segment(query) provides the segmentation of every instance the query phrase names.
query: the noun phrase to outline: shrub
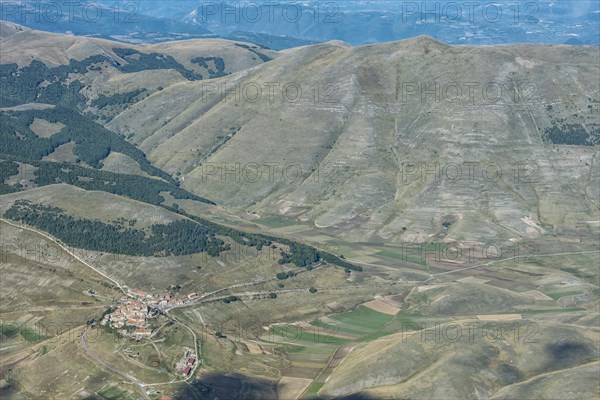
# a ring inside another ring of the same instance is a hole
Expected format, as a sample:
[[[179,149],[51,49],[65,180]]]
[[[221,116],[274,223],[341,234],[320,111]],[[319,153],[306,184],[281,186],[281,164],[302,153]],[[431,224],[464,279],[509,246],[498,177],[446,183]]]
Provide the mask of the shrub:
[[[276,278],[280,280],[284,280],[288,278],[288,273],[284,272],[280,272],[276,274]]]

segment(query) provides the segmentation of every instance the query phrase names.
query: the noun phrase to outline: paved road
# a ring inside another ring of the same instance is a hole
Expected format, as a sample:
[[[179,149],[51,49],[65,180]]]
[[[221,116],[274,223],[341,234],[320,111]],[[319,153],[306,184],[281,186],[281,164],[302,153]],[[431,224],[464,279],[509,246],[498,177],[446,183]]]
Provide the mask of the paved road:
[[[91,350],[87,347],[86,337],[91,326],[86,328],[81,337],[81,344],[84,351],[91,359],[104,368],[127,379],[137,386],[145,399],[152,400],[147,394],[143,387],[150,385],[140,381],[129,373],[122,372],[100,358]],[[16,228],[30,231],[40,235],[51,241],[68,254],[86,266],[105,278],[112,282],[125,294],[127,293],[119,282],[100,271],[75,254],[68,248],[62,244],[56,239],[44,232],[36,229],[16,224],[1,217],[0,221],[4,222]],[[198,349],[198,344],[196,335],[192,329],[188,326],[171,316],[171,318],[189,330],[193,337],[195,350],[197,355],[199,354]],[[212,293],[206,294],[207,296],[229,288],[222,288]],[[189,377],[184,380],[186,381],[193,377],[193,373],[190,373]],[[194,370],[200,364],[195,363]],[[237,286],[244,286],[244,284],[236,285]]]

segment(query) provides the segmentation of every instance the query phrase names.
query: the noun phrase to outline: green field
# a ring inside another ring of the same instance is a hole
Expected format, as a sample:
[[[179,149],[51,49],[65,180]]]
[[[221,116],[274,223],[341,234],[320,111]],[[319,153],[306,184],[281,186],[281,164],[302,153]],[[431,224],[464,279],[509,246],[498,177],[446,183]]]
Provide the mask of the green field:
[[[23,327],[20,331],[21,336],[28,342],[30,343],[34,343],[42,341],[48,339],[49,337],[45,335],[41,334],[39,330],[31,327]]]
[[[443,288],[436,288],[430,289],[426,291],[414,293],[411,295],[411,299],[415,300],[421,303],[426,303],[437,295],[445,290],[445,288],[441,287]]]
[[[327,330],[320,330],[316,329],[312,331],[302,329],[294,330],[296,329],[290,330],[286,327],[277,326],[272,328],[272,334],[280,336],[286,339],[287,342],[300,343],[303,345],[310,346],[310,343],[319,343],[335,345],[342,345],[350,340],[333,336],[336,332]]]
[[[283,342],[283,349],[286,353],[296,374],[301,370],[305,370],[307,374],[311,374],[315,367],[322,368],[321,373],[311,385],[305,394],[303,398],[313,398],[324,384],[331,371],[326,367],[331,357],[341,345],[353,342],[366,342],[387,335],[394,331],[387,327],[391,322],[394,326],[399,325],[394,316],[378,312],[362,305],[353,310],[336,314],[331,314],[324,318],[311,321],[310,325],[315,329],[310,329],[277,325],[271,328],[271,335],[275,335],[277,341]],[[348,337],[340,337],[336,335],[342,335]]]
[[[401,252],[397,252],[389,249],[385,249],[376,253],[376,255],[403,261],[408,262],[415,264],[426,266],[426,263],[424,259],[419,257],[406,254],[402,254]]]
[[[418,314],[409,314],[403,311],[400,312],[394,316],[377,312],[365,306],[360,306],[354,310],[347,312],[328,316],[328,318],[334,320],[336,323],[330,323],[319,320],[313,320],[310,324],[333,334],[339,333],[356,336],[355,341],[360,342],[368,342],[404,329],[419,329],[419,319],[423,317]]]
[[[307,398],[308,397],[316,395],[319,390],[324,386],[324,382],[316,382],[312,384],[306,394]]]
[[[536,309],[520,311],[522,315],[523,314],[536,314],[557,313],[564,313],[571,312],[584,311],[587,309],[583,308],[562,308],[558,309],[542,309],[534,310]]]
[[[358,328],[351,324],[339,322],[337,322],[334,324],[327,323],[320,320],[314,320],[309,323],[314,326],[322,329],[329,332],[341,332],[354,335],[361,336],[369,332],[370,330],[362,328]]]
[[[19,332],[19,330],[16,326],[9,324],[0,324],[0,333],[5,336],[8,337],[12,337],[16,336]]]
[[[315,343],[333,345],[340,345],[354,340],[361,341],[366,341],[390,334],[394,330],[384,329],[390,324],[394,326],[399,325],[395,316],[381,313],[361,305],[355,309],[344,313],[329,315],[326,322],[320,319],[309,322],[314,328],[313,330],[307,329],[291,328],[284,326],[273,327],[272,333],[285,338],[295,345],[286,345],[286,352],[291,353],[299,353],[326,354],[326,350],[314,350],[310,344]],[[351,336],[355,338],[338,337],[337,335]]]
[[[266,226],[270,228],[278,228],[285,227],[298,224],[293,221],[291,221],[287,219],[271,216],[273,217],[266,217],[255,220],[254,222],[258,223],[258,224]]]
[[[291,345],[284,345],[284,349],[288,354],[293,355],[309,354],[310,355],[330,355],[333,351],[332,347],[315,346]]]
[[[557,292],[553,292],[543,293],[555,300],[557,300],[561,298],[562,297],[575,295],[582,294],[582,292],[583,291],[580,290],[576,291]]]
[[[105,387],[96,393],[106,400],[124,400],[135,399],[130,394],[130,393],[125,390],[113,385]]]
[[[36,327],[24,326],[18,327],[13,325],[7,324],[0,324],[0,333],[5,336],[9,338],[14,337],[18,334],[26,341],[29,343],[36,343],[45,340],[49,338],[48,336],[42,334],[39,329],[34,328]]]
[[[370,330],[377,330],[382,328],[393,319],[393,316],[387,314],[383,314],[361,305],[354,310],[344,313],[332,315],[331,318],[337,321],[358,327],[366,328]]]

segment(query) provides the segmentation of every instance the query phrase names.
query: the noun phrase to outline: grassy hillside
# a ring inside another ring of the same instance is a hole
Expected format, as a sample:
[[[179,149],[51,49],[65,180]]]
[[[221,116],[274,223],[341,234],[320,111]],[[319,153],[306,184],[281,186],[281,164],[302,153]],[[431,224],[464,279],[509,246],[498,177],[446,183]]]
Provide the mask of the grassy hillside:
[[[154,256],[185,255],[205,252],[212,257],[218,256],[223,252],[231,250],[231,243],[225,243],[221,238],[225,238],[245,247],[254,248],[259,252],[265,247],[279,265],[289,264],[310,269],[317,263],[330,263],[349,270],[362,271],[362,267],[343,260],[336,255],[290,239],[258,233],[247,232],[212,222],[206,219],[188,213],[177,206],[171,207],[140,198],[150,204],[161,205],[165,213],[178,214],[178,218],[166,224],[142,222],[143,229],[136,227],[137,219],[132,217],[131,213],[116,212],[116,217],[112,218],[98,213],[99,209],[94,209],[84,217],[80,216],[78,202],[67,203],[72,210],[57,207],[52,200],[56,199],[55,195],[41,197],[42,202],[29,200],[39,198],[35,193],[52,193],[59,188],[57,186],[14,193],[6,196],[3,202],[3,216],[8,219],[20,222],[50,234],[68,245],[76,248],[108,253],[150,257]],[[70,186],[62,186],[61,189],[77,192],[81,191]],[[139,207],[151,207],[147,204],[138,203]],[[128,196],[136,200],[136,192]],[[146,178],[128,176],[137,180]],[[120,202],[120,198],[115,196],[114,200]]]
[[[190,61],[194,58],[201,57],[220,56],[225,62],[225,72],[231,73],[257,65],[263,62],[256,54],[235,44],[244,42],[219,39],[195,39],[154,44],[133,45],[104,39],[93,38],[52,33],[34,30],[20,25],[3,21],[0,25],[0,35],[3,39],[2,64],[15,63],[22,67],[27,65],[34,59],[41,61],[50,66],[68,64],[71,59],[80,60],[99,54],[105,54],[119,62],[124,61],[113,48],[122,48],[136,50],[145,53],[158,53],[168,55],[198,73],[206,73],[205,79],[208,78],[208,67],[203,67]],[[263,49],[264,53],[274,59],[278,53],[272,50]]]
[[[504,333],[504,340],[493,339],[489,336],[483,338],[481,329],[475,328],[472,336],[464,334],[454,341],[456,326],[464,326],[462,321],[455,322],[452,340],[437,340],[435,330],[393,335],[357,347],[335,371],[319,393],[325,395],[337,395],[358,392],[378,398],[478,398],[477,393],[486,397],[492,396],[497,389],[504,386],[500,393],[519,393],[517,388],[527,385],[530,397],[542,397],[547,389],[524,382],[536,376],[541,377],[550,372],[557,381],[572,382],[581,390],[580,394],[570,393],[567,398],[583,398],[593,393],[595,389],[583,384],[585,374],[576,379],[571,371],[597,358],[597,338],[576,327],[565,325],[531,324],[536,327],[535,343],[522,337],[508,336],[514,327],[514,323],[495,323]]]
[[[193,40],[142,46],[40,32],[0,22],[2,42],[0,73],[0,159],[1,265],[0,397],[18,392],[32,398],[135,397],[136,388],[85,355],[79,338],[87,322],[100,316],[120,295],[114,284],[193,300],[171,310],[169,322],[151,341],[134,342],[109,332],[110,341],[89,344],[103,359],[170,396],[298,398],[356,396],[368,398],[546,398],[556,393],[565,398],[594,398],[593,376],[598,368],[599,225],[600,52],[597,47],[518,45],[496,47],[450,46],[427,37],[355,48],[338,41],[275,52],[239,41]],[[199,373],[183,384],[169,373],[188,345],[201,346]],[[75,339],[62,341],[65,329],[33,334],[48,323],[74,322]],[[50,234],[56,242],[24,226]]]
[[[306,223],[350,241],[410,242],[427,233],[460,240],[477,240],[485,235],[507,239],[522,236],[534,237],[551,229],[570,229],[598,216],[597,159],[600,127],[598,103],[599,51],[593,47],[548,46],[454,47],[423,37],[392,43],[358,47],[329,43],[285,51],[275,60],[245,72],[220,79],[218,86],[207,88],[199,82],[173,86],[157,95],[145,98],[106,125],[121,133],[137,128],[131,140],[146,152],[150,160],[170,173],[180,173],[184,187],[235,210],[247,211],[261,217],[279,216]],[[265,85],[268,81],[280,84],[270,97]],[[262,97],[249,89],[262,87]],[[533,225],[521,219],[530,215]],[[303,93],[295,99],[298,85]],[[178,100],[165,105],[165,98]],[[231,89],[225,94],[219,84]]]
[[[60,102],[90,113],[92,118],[98,121],[108,121],[134,101],[157,92],[170,85],[191,80],[206,80],[226,75],[258,65],[277,56],[276,52],[239,42],[215,39],[191,40],[152,45],[135,45],[100,39],[57,34],[33,30],[14,24],[2,22],[0,30],[4,44],[1,51],[2,65],[0,72],[3,89],[0,95],[2,108],[33,102],[54,104]]]

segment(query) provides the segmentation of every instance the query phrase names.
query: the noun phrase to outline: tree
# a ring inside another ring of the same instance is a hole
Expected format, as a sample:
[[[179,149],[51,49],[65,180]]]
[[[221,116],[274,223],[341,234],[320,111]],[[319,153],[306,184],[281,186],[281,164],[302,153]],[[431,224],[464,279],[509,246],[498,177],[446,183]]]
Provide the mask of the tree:
[[[311,287],[309,290],[310,293],[316,293],[317,291],[318,290],[314,287]]]
[[[269,293],[269,298],[274,299],[278,298],[277,297],[277,294],[273,292]]]
[[[284,272],[280,272],[276,274],[276,278],[280,280],[283,280],[288,279],[288,273]]]

